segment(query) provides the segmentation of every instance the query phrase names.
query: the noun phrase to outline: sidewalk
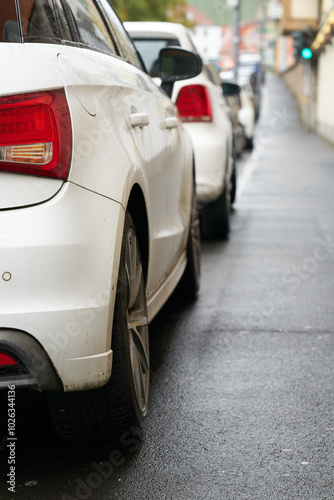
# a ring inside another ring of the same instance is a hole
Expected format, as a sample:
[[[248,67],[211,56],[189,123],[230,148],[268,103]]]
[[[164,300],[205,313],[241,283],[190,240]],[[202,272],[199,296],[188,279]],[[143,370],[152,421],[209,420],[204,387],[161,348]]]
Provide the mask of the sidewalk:
[[[275,75],[268,75],[264,98],[263,113],[257,129],[254,151],[245,167],[236,206],[236,215],[232,229],[231,238],[235,244],[241,229],[243,251],[248,251],[250,259],[247,272],[249,281],[253,282],[252,295],[245,322],[249,328],[253,326],[279,330],[292,329],[298,331],[307,331],[314,328],[319,331],[333,331],[334,319],[334,268],[333,264],[334,244],[334,147],[315,135],[301,129],[297,106],[283,82]]]

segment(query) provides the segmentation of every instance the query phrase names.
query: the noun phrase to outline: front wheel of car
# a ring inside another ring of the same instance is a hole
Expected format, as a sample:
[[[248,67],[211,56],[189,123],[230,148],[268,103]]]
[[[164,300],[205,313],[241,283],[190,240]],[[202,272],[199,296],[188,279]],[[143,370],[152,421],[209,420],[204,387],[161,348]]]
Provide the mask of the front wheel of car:
[[[231,205],[229,189],[225,186],[223,193],[219,198],[202,209],[201,218],[201,232],[204,239],[227,239],[229,234],[230,225],[229,224],[229,220]]]
[[[125,219],[117,291],[115,303],[112,337],[113,362],[111,378],[104,387],[93,390],[63,393],[53,393],[48,395],[49,405],[55,426],[62,437],[72,441],[101,441],[118,439],[122,442],[130,434],[140,438],[143,420],[147,412],[148,403],[150,367],[149,354],[148,317],[147,313],[145,283],[141,255],[134,225],[130,215],[127,211]]]

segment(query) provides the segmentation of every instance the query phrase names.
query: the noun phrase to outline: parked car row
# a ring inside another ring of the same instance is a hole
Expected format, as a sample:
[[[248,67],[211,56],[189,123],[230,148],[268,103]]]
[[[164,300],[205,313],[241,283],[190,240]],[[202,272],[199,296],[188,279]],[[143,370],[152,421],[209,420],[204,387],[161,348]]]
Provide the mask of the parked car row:
[[[253,144],[255,125],[260,116],[262,97],[262,86],[265,81],[265,70],[259,53],[242,52],[239,54],[238,73],[237,81],[234,82],[234,72],[230,70],[226,71],[221,71],[219,75],[224,84],[230,82],[238,83],[240,90],[238,98],[239,101],[238,120],[243,129],[244,135],[244,149],[253,149]]]
[[[239,56],[239,60],[238,81],[241,83],[249,83],[251,87],[253,93],[255,113],[255,118],[257,122],[260,115],[261,102],[262,98],[262,86],[265,81],[265,71],[264,66],[262,62],[260,54],[256,53],[248,52],[241,52]]]
[[[46,394],[53,421],[60,435],[67,440],[104,440],[122,436],[131,428],[140,429],[148,407],[150,363],[148,326],[179,284],[190,298],[196,296],[200,279],[200,227],[205,237],[226,238],[229,231],[229,214],[236,190],[235,154],[231,113],[221,89],[199,57],[185,28],[177,25],[128,25],[137,49],[108,0],[8,0],[0,14],[0,60],[4,71],[0,85],[0,171],[2,188],[0,225],[1,279],[0,330],[0,389],[6,390],[9,385],[36,389]]]
[[[192,140],[196,169],[196,186],[201,218],[201,229],[203,237],[214,238],[227,238],[229,231],[229,221],[230,205],[234,202],[236,189],[236,171],[233,132],[230,108],[222,92],[222,85],[218,75],[213,67],[205,64],[200,74],[192,79],[180,81],[175,85],[171,98],[178,108],[183,123]],[[125,26],[152,77],[156,78],[156,65],[161,47],[174,46],[180,46],[197,54],[189,31],[181,24],[153,22],[127,22]]]

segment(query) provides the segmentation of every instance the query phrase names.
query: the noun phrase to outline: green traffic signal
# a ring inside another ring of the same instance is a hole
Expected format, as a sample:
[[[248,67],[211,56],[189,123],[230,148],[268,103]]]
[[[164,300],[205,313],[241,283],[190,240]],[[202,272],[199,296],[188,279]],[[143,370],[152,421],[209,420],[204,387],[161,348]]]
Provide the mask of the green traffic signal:
[[[311,29],[313,28],[308,28],[303,31],[293,31],[292,35],[294,39],[294,54],[297,61],[299,57],[301,57],[306,60],[310,60],[313,56],[313,53],[310,47],[311,46],[316,34],[317,33]]]
[[[304,59],[308,60],[312,58],[313,54],[311,49],[306,47],[307,48],[305,48],[301,51],[301,55]]]

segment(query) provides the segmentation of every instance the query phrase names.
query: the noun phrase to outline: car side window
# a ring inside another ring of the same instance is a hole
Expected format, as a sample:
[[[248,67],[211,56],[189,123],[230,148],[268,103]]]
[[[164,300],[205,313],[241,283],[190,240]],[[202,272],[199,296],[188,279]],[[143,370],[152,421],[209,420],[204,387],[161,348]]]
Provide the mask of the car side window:
[[[5,4],[1,6],[0,19],[0,42],[19,42],[20,40],[19,29],[16,10],[15,4],[15,0],[8,0]]]
[[[23,38],[25,42],[42,41],[52,41],[52,43],[61,43],[61,38],[57,21],[55,15],[52,0],[18,0]]]
[[[98,0],[98,1],[102,8],[108,21],[109,26],[112,34],[118,46],[120,54],[125,60],[144,71],[145,71],[143,64],[131,39],[124,27],[121,21],[110,4],[108,0]]]
[[[77,31],[80,37],[80,41],[84,44],[90,47],[107,52],[115,54],[116,50],[113,42],[106,26],[93,0],[67,0],[67,4],[72,14],[72,22],[75,23]]]
[[[133,38],[134,44],[142,58],[149,74],[153,77],[159,77],[159,54],[161,49],[170,46],[180,46],[179,40],[176,38],[157,38],[145,37],[145,35],[142,37],[137,36]]]
[[[67,3],[62,0],[53,0],[54,5],[55,7],[55,11],[59,26],[62,40],[68,41],[73,40],[74,42],[77,38],[73,32],[73,27],[70,26],[66,17],[66,11]]]

